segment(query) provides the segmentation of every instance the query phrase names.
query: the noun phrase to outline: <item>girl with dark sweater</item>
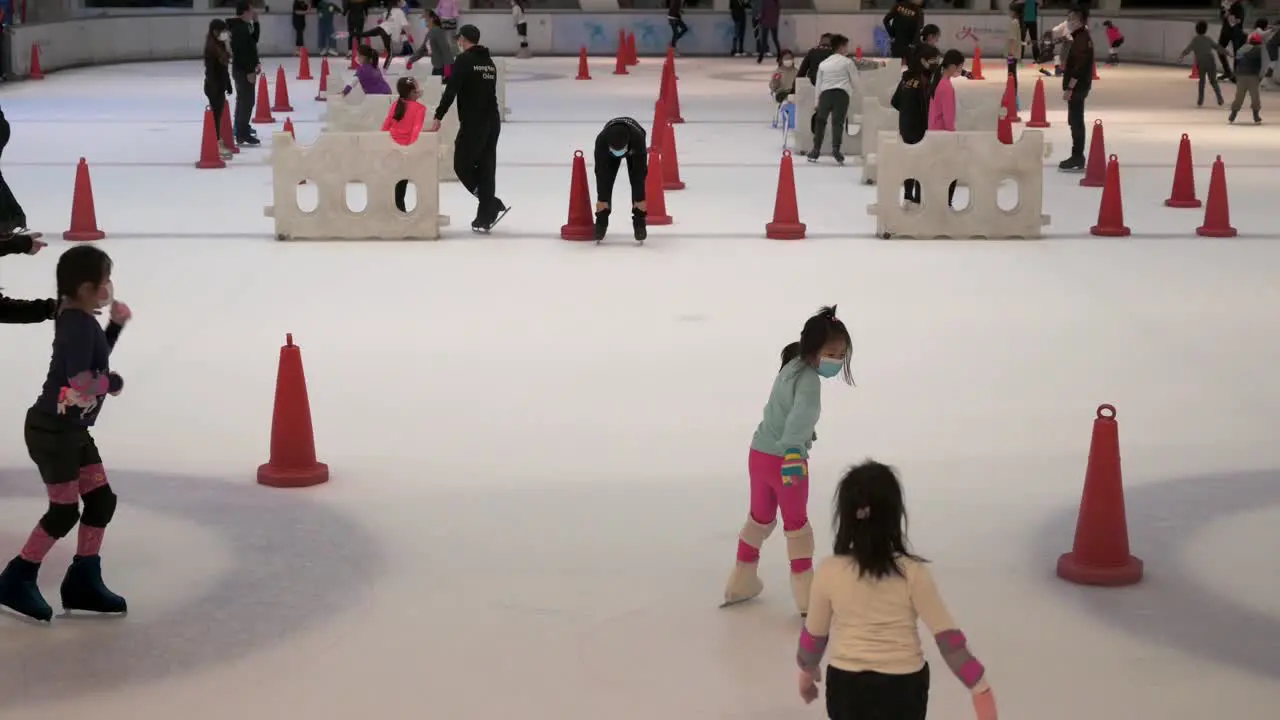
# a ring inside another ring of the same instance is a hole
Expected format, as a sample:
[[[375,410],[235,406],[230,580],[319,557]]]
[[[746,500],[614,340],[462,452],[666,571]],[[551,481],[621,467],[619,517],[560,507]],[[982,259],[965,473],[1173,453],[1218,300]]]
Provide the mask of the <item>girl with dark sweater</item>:
[[[204,91],[214,118],[214,131],[219,143],[219,153],[224,160],[231,158],[232,154],[227,145],[231,138],[221,138],[222,116],[226,109],[226,98],[233,93],[230,71],[231,56],[227,46],[231,34],[226,23],[223,19],[215,19],[210,22],[206,38],[203,58],[205,71]]]
[[[907,144],[916,144],[923,139],[928,129],[933,69],[938,63],[940,55],[936,47],[926,44],[917,44],[908,55],[907,69],[903,74],[902,79],[891,100],[892,107],[899,112],[899,133],[903,142]],[[915,178],[909,178],[904,181],[905,200],[909,209],[921,203],[921,185]]]

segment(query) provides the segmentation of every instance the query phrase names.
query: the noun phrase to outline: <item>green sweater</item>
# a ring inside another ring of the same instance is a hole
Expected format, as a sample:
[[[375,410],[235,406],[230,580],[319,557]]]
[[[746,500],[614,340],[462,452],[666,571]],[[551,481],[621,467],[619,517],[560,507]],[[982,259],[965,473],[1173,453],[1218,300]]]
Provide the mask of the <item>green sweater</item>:
[[[798,357],[785,365],[777,375],[764,411],[764,416],[756,431],[751,444],[752,449],[782,458],[788,450],[798,449],[802,457],[807,458],[809,449],[816,438],[815,428],[821,412],[820,391],[821,380],[815,368]]]

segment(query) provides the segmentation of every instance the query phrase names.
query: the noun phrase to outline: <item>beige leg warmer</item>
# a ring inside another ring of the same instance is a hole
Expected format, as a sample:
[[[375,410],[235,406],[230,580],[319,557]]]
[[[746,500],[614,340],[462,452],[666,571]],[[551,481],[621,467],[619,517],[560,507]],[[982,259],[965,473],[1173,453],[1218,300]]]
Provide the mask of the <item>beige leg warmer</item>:
[[[722,608],[756,598],[763,590],[763,584],[758,576],[758,563],[737,562],[726,586]],[[776,527],[776,521],[767,525],[761,525],[748,517],[739,535],[741,541],[755,548],[759,549]]]
[[[814,538],[811,526],[806,523],[802,528],[786,533],[788,555],[790,560],[812,559],[814,552]],[[813,569],[808,569],[799,573],[791,573],[791,583],[793,595],[797,607],[802,616],[807,614],[810,593],[813,577]]]

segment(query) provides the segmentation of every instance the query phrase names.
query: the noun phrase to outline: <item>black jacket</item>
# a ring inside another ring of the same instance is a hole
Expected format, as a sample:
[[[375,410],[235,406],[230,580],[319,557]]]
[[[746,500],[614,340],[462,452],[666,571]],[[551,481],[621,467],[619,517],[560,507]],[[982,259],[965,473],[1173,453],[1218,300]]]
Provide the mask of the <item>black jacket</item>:
[[[749,3],[743,2],[743,0],[730,0],[729,7],[732,19],[745,21],[748,13]]]
[[[899,133],[904,143],[915,144],[921,141],[927,133],[929,105],[931,91],[929,77],[905,74],[902,79],[891,100],[891,106],[899,112]]]
[[[231,35],[230,48],[232,55],[232,71],[241,74],[247,74],[256,72],[261,63],[258,53],[258,42],[260,34],[260,26],[258,22],[249,23],[238,17],[227,20],[229,31]]]
[[[1094,48],[1090,32],[1085,26],[1074,31],[1071,36],[1071,43],[1065,56],[1063,71],[1063,91],[1071,90],[1075,98],[1084,98],[1091,88],[1095,61]]]
[[[476,45],[458,54],[434,116],[438,121],[443,119],[456,99],[460,125],[465,127],[471,124],[497,123],[501,121],[497,98],[497,74],[496,65],[487,48],[481,45]]]
[[[833,49],[819,46],[813,48],[808,51],[802,60],[798,70],[798,75],[806,77],[812,85],[816,86],[818,67],[821,63],[833,54]]]
[[[54,300],[19,300],[5,297],[0,293],[0,323],[9,324],[31,324],[51,320],[56,313],[58,303]],[[11,254],[20,254],[29,252],[32,246],[32,238],[28,235],[16,235],[10,238],[0,239],[0,256]]]
[[[205,88],[207,92],[230,95],[233,89],[228,65],[223,62],[216,49],[206,45],[204,56],[205,80]]]
[[[907,48],[917,42],[924,25],[924,11],[922,7],[914,4],[911,0],[899,0],[884,17],[883,24],[891,39],[893,45],[902,48]]]
[[[647,135],[642,126],[631,117],[618,117],[608,121],[596,138],[593,157],[597,189],[597,202],[610,203],[616,178],[621,163],[625,158],[628,168],[628,174],[631,185],[633,203],[645,201],[645,182],[647,175]],[[628,129],[627,153],[622,158],[612,155],[607,138],[610,128],[620,124]]]

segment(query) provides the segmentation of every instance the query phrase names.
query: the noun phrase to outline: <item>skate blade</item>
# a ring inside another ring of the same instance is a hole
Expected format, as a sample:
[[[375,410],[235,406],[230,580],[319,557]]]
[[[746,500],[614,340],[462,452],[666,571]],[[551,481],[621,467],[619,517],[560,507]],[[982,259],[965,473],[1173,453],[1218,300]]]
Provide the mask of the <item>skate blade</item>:
[[[128,609],[121,612],[103,612],[74,608],[70,609],[63,607],[62,612],[54,616],[60,620],[93,621],[112,620],[122,618],[128,615]]]
[[[34,626],[46,627],[51,624],[52,618],[47,620],[33,617],[17,611],[7,606],[0,606],[0,617],[16,620]]]
[[[727,600],[718,605],[719,609],[723,609],[740,605],[750,602],[756,599],[757,596],[748,598],[733,600]]]

